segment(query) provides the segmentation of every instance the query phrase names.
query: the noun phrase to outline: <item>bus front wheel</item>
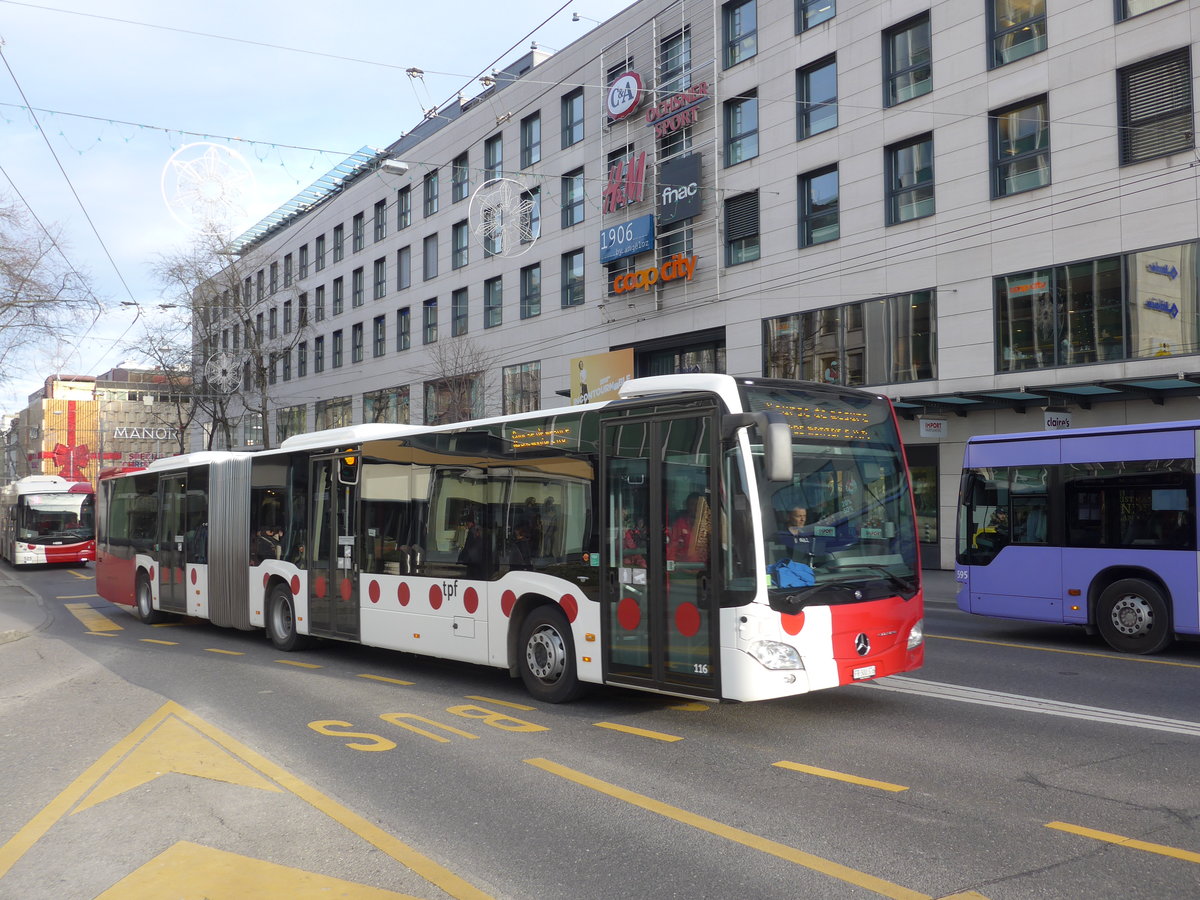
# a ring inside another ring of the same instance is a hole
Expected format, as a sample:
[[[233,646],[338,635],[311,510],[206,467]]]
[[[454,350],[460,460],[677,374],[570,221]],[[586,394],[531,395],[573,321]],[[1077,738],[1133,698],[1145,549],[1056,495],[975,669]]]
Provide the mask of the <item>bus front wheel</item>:
[[[1100,596],[1096,616],[1096,624],[1102,636],[1109,645],[1118,651],[1141,654],[1151,654],[1161,651],[1171,642],[1172,634],[1169,610],[1162,592],[1155,586],[1139,579],[1123,579],[1108,586]]]
[[[544,605],[534,609],[523,622],[519,642],[519,669],[526,688],[535,699],[551,703],[569,702],[580,694],[581,686],[577,677],[572,635],[568,624],[562,613],[554,606]]]
[[[153,602],[151,586],[148,576],[144,572],[137,575],[135,593],[135,615],[143,624],[152,625],[166,620],[165,614],[153,607]]]
[[[275,648],[287,652],[303,649],[308,643],[308,639],[297,633],[294,598],[289,588],[282,584],[277,584],[271,591],[268,597],[266,628],[268,636]]]

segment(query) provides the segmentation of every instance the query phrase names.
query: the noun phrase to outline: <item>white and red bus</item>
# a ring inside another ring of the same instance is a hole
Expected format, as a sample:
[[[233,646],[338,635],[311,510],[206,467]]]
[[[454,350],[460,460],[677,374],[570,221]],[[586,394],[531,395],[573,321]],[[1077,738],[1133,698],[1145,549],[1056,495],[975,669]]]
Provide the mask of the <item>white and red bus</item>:
[[[80,564],[95,559],[95,497],[92,485],[86,482],[74,482],[57,475],[31,475],[11,483],[0,492],[0,554],[14,566],[37,564]]]
[[[747,701],[779,697],[913,670],[923,663],[923,614],[913,503],[893,409],[884,397],[839,387],[718,375],[673,375],[629,380],[615,401],[435,427],[371,424],[295,436],[271,452],[197,452],[101,479],[98,593],[150,623],[167,614],[190,615],[240,629],[263,628],[277,648],[294,651],[318,637],[507,668],[544,702],[568,701],[584,683],[610,684],[689,697]],[[807,523],[799,535],[788,528],[790,510],[806,509]]]

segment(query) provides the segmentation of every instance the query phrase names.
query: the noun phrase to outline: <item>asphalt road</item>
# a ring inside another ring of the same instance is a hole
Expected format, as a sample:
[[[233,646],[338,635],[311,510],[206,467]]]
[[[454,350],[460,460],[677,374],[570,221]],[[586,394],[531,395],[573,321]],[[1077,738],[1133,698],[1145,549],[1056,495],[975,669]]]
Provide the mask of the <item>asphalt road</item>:
[[[0,634],[16,638],[0,644],[0,765],[6,774],[0,817],[0,898],[236,897],[759,898],[927,897],[1154,898],[1200,896],[1200,644],[1178,644],[1159,657],[1123,657],[1081,631],[969,617],[954,608],[952,573],[935,572],[927,579],[927,665],[918,674],[763,704],[713,706],[603,688],[568,706],[539,705],[501,671],[333,644],[285,657],[260,636],[189,622],[150,628],[94,596],[90,569],[10,570],[0,570]]]

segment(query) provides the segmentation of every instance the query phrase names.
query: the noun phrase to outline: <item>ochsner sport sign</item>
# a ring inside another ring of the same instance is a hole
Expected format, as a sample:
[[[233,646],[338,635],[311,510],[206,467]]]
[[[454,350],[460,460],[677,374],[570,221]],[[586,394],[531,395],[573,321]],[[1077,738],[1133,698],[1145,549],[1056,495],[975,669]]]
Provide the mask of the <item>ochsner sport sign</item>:
[[[709,99],[709,86],[707,82],[702,82],[669,97],[649,107],[646,114],[646,124],[655,127],[655,138],[661,138],[682,128],[696,124],[698,120],[698,108],[701,103]]]
[[[695,255],[690,257],[678,252],[660,266],[619,274],[614,277],[612,284],[612,294],[619,294],[635,291],[639,289],[648,290],[660,282],[669,282],[677,279],[692,280],[698,259]]]

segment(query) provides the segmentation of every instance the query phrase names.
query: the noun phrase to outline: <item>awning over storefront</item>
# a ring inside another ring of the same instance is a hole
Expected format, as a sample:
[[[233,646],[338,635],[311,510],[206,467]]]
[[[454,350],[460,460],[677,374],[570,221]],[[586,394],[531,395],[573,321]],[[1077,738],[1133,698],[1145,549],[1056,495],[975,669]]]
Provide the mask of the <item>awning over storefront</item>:
[[[1183,373],[1174,377],[1158,377],[1025,387],[1014,389],[953,392],[949,394],[903,395],[893,400],[897,413],[908,420],[918,416],[955,414],[963,418],[975,411],[1006,409],[1021,413],[1029,409],[1076,407],[1087,410],[1095,403],[1147,399],[1160,406],[1170,397],[1200,396],[1200,373]]]

